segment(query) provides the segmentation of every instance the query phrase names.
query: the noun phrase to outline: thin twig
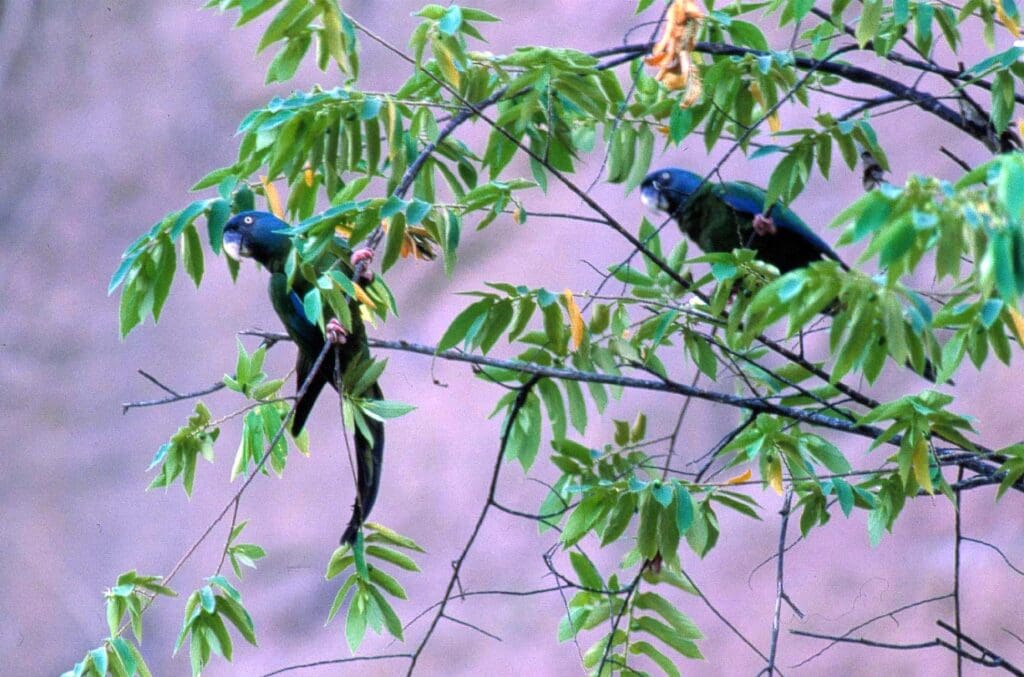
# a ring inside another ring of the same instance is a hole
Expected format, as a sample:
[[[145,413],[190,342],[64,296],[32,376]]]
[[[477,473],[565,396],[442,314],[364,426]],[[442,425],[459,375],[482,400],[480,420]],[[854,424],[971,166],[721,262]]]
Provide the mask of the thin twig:
[[[683,571],[683,575],[697,593],[704,603],[718,619],[758,656],[764,661],[768,661],[768,657],[731,622],[715,606],[687,572]],[[782,673],[776,667],[776,672],[781,675]]]
[[[890,618],[895,621],[895,615],[919,606],[952,598],[952,592],[943,595],[916,601],[873,617],[851,628],[842,634],[836,637],[793,630],[790,633],[834,640],[822,649],[791,667],[799,668],[820,656],[838,643],[844,641],[855,632],[862,629],[879,620]]]
[[[289,666],[272,671],[273,672],[265,673],[260,677],[273,677],[288,672],[331,665],[339,665],[353,663],[385,660],[398,659],[411,659],[413,654],[405,653],[389,654],[369,656],[361,656],[345,658],[324,660]]]
[[[957,677],[962,677],[963,673],[961,606],[960,592],[961,588],[961,556],[962,534],[962,517],[963,503],[960,489],[954,491],[955,500],[954,505],[954,546],[953,597],[956,643],[957,651]],[[961,465],[958,470],[958,482],[963,482],[964,469]]]
[[[774,674],[780,628],[782,602],[786,594],[784,584],[784,556],[786,549],[786,536],[792,501],[793,492],[790,488],[786,493],[782,508],[779,513],[782,517],[781,522],[777,557],[776,598],[772,621],[768,660],[765,672],[770,676]]]
[[[957,652],[958,656],[966,657],[973,660],[970,654],[960,649],[960,640],[981,652],[981,661],[974,662],[990,661],[990,667],[1000,667],[1010,673],[1018,677],[1024,677],[1024,671],[1023,671],[977,641],[941,620],[937,620],[936,624],[943,629],[955,635],[958,641],[957,648]]]
[[[993,544],[976,538],[964,536],[961,540],[964,542],[968,542],[978,544],[994,550],[1003,560],[1006,565],[1012,570],[1019,575],[1024,576],[1024,570],[1014,565],[1000,548]]]
[[[122,413],[125,414],[131,409],[157,406],[200,397],[216,392],[226,387],[223,381],[218,381],[210,386],[193,392],[171,395],[165,398],[122,403]],[[165,386],[158,384],[162,389],[172,392]],[[154,380],[143,372],[139,370],[143,375],[151,380]]]

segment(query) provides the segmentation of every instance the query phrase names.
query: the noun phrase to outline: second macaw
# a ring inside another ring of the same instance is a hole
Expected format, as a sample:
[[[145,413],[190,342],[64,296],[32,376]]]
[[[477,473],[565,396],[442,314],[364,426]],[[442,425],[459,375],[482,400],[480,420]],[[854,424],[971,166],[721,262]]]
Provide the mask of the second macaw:
[[[828,244],[788,207],[777,203],[766,209],[766,192],[755,185],[740,181],[720,182],[708,180],[693,172],[676,168],[665,168],[651,172],[641,184],[641,199],[644,204],[673,218],[683,232],[707,253],[730,252],[738,247],[755,250],[758,259],[775,266],[783,274],[824,259],[834,260],[845,270],[850,270]],[[926,360],[921,376],[934,382],[937,371],[933,364]]]

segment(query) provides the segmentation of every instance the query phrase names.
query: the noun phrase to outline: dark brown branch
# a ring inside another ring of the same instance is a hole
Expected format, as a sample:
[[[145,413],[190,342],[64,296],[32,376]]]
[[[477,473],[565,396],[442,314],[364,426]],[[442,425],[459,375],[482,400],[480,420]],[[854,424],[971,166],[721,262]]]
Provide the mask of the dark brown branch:
[[[980,657],[960,649],[939,637],[927,642],[897,644],[897,643],[884,642],[863,638],[843,637],[839,638],[823,634],[794,630],[793,634],[821,639],[827,639],[835,642],[850,643],[877,648],[881,648],[897,650],[916,650],[937,647],[948,649],[959,657],[965,658],[984,667],[995,668],[1001,668],[1015,675],[1024,675],[1023,673],[1000,657],[983,648],[983,653]],[[953,629],[939,621],[940,625],[952,631]]]
[[[1020,669],[958,629],[938,619],[935,624],[955,636],[958,640],[957,651],[958,656],[965,657],[989,667],[999,667],[1018,677],[1024,677],[1024,672]],[[960,640],[981,652],[981,660],[975,660],[969,653],[960,650]]]
[[[1012,570],[1019,575],[1024,576],[1024,571],[1013,564],[1002,550],[993,544],[979,539],[964,536],[962,539],[963,541],[982,545],[994,550],[1003,560],[1006,565]]]
[[[790,630],[791,634],[819,639],[830,640],[832,644],[839,643],[853,643],[878,648],[882,648],[898,650],[913,650],[943,646],[942,640],[936,639],[926,642],[897,644],[897,643],[882,642],[859,637],[835,636],[825,634],[799,630]]]
[[[780,628],[782,602],[786,596],[784,584],[784,557],[786,549],[786,536],[792,501],[793,492],[790,488],[786,493],[784,502],[779,514],[782,516],[777,557],[776,598],[771,629],[771,635],[769,649],[769,655],[765,672],[770,676],[774,674]]]
[[[961,617],[961,561],[962,531],[962,517],[963,503],[960,489],[955,489],[954,493],[955,499],[954,510],[954,530],[953,597],[956,644],[957,652],[957,677],[962,677],[963,671],[962,638],[960,634],[962,630]],[[963,481],[964,469],[961,465],[958,470],[958,483]]]
[[[122,403],[122,413],[125,414],[130,410],[134,408],[142,408],[162,405],[200,397],[214,393],[226,387],[223,381],[219,381],[210,386],[199,390],[187,393],[175,393],[165,398]],[[162,389],[168,392],[173,392],[170,388],[160,383],[150,376],[141,370],[138,370],[142,375],[156,384]]]
[[[438,351],[436,347],[403,340],[388,340],[369,338],[368,344],[371,348],[409,352],[446,360],[499,368],[536,376],[677,394],[746,410],[755,413],[771,414],[812,425],[876,440],[884,432],[881,428],[849,422],[819,413],[779,404],[757,397],[743,397],[697,388],[668,379],[652,380],[626,376],[583,371],[564,367],[553,367],[513,360],[494,358],[466,353],[455,350]],[[966,468],[996,482],[1001,481],[1004,475],[994,466],[981,459],[969,457],[957,460]],[[249,330],[240,334],[260,336],[281,336],[272,333]],[[903,437],[896,435],[886,442],[897,447]],[[936,456],[941,461],[950,453],[936,448]],[[1024,482],[1019,481],[1013,487],[1024,493]]]
[[[801,56],[793,56],[794,65],[801,70],[815,70],[838,76],[851,82],[868,85],[897,96],[936,116],[985,144],[990,136],[987,126],[967,119],[941,102],[935,97],[873,71],[846,63],[828,62]],[[725,44],[701,42],[697,46],[696,51],[712,55],[733,56],[752,55],[756,57],[771,56],[768,52]],[[632,54],[634,58],[649,52],[654,43],[643,43],[622,46],[602,51],[601,56],[622,55]]]

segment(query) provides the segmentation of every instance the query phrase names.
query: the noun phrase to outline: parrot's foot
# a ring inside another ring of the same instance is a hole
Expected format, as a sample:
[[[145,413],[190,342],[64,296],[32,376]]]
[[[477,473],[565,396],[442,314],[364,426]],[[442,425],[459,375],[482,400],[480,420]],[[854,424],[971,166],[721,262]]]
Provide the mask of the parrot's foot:
[[[777,230],[773,220],[769,217],[763,214],[759,214],[754,216],[752,224],[754,232],[759,236],[763,237],[776,234]]]
[[[358,267],[360,264],[365,262],[364,270],[361,276],[361,281],[368,283],[373,281],[374,275],[372,271],[368,270],[370,262],[372,263],[374,256],[374,250],[364,247],[353,251],[350,260],[353,267]]]
[[[343,345],[347,342],[348,332],[336,318],[331,318],[326,325],[326,337],[333,345]]]

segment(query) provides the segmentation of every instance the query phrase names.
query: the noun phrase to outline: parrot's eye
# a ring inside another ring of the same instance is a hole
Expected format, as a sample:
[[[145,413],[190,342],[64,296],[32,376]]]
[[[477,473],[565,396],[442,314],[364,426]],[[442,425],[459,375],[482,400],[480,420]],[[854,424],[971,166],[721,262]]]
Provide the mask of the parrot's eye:
[[[662,185],[669,183],[671,176],[669,172],[663,172],[658,176],[659,183],[664,184]]]
[[[254,220],[252,216],[247,216],[243,218],[243,222],[248,225],[252,224]]]

